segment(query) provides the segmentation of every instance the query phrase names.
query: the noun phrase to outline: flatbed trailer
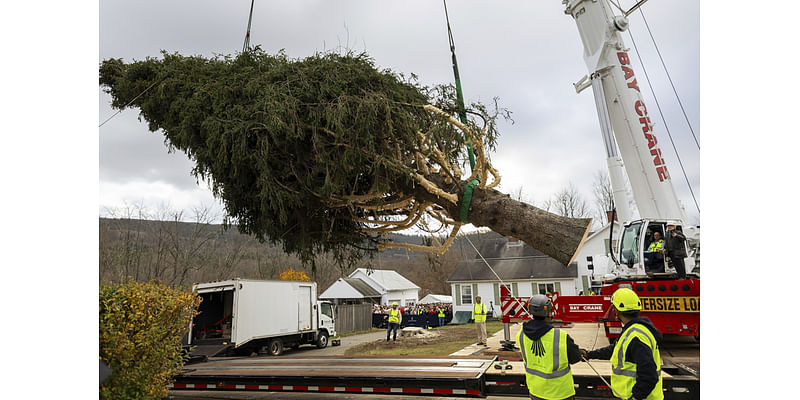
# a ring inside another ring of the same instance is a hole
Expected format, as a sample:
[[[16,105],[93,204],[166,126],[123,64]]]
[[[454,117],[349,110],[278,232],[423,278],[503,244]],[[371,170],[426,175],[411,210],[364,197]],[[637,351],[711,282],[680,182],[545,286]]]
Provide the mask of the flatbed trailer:
[[[336,393],[361,393],[432,396],[470,397],[503,396],[527,396],[524,369],[517,353],[505,353],[501,356],[379,357],[263,357],[210,358],[207,362],[187,365],[169,390],[300,392]],[[668,362],[662,369],[666,398],[680,400],[699,399],[699,377]],[[571,365],[578,398],[592,399],[612,398],[611,391],[592,369],[585,362]],[[610,363],[601,361],[592,361],[592,365],[608,380],[610,379]]]

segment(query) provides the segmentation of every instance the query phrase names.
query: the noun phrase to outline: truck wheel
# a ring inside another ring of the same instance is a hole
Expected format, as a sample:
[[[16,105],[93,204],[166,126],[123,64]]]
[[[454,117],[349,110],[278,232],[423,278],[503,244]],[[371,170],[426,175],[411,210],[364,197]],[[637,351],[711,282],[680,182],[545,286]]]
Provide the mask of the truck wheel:
[[[283,344],[281,340],[276,338],[270,340],[267,346],[267,353],[272,356],[278,356],[282,354],[283,350]]]
[[[318,337],[316,342],[316,346],[321,349],[327,347],[328,343],[328,334],[325,332],[321,332]]]

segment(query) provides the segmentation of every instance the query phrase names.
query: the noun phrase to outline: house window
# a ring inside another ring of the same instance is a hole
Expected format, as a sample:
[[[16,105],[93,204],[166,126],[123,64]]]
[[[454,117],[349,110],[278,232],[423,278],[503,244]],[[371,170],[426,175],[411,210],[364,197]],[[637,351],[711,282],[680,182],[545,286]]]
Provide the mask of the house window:
[[[461,287],[461,294],[462,304],[472,304],[472,287],[468,285],[464,285],[462,286]]]
[[[415,305],[415,301],[411,300],[406,300],[406,304],[407,306],[411,306]]]
[[[606,254],[612,253],[612,250],[610,246],[609,248],[609,239],[604,239],[604,242]],[[611,242],[613,246],[614,251],[618,249],[618,241],[616,240],[614,240]]]
[[[538,294],[546,294],[550,293],[551,294],[555,291],[555,287],[554,283],[538,283]]]

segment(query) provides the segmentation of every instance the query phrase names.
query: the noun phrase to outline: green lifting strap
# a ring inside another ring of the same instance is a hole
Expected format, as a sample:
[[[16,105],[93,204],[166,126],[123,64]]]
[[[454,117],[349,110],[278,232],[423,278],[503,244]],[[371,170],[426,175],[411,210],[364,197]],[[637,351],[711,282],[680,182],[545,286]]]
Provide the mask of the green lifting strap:
[[[463,96],[455,51],[455,47],[449,21],[449,16],[447,11],[446,0],[443,1],[446,17],[449,40],[456,86],[458,107],[460,120],[462,124],[467,125],[467,120]],[[462,200],[460,214],[460,219],[464,224],[469,222],[468,218],[469,208],[471,203],[474,187],[481,182],[476,178],[467,183]],[[475,157],[473,147],[471,143],[467,144],[471,171],[474,171],[475,165]]]

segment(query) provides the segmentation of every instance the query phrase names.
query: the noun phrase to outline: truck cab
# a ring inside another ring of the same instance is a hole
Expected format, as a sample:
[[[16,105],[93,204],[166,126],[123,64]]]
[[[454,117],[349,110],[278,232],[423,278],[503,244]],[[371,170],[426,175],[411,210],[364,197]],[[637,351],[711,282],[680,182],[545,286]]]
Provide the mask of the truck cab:
[[[325,333],[324,339],[325,343],[322,347],[326,347],[328,338],[337,336],[335,328],[334,305],[327,301],[317,301],[317,320],[319,321],[318,328],[318,335],[321,336]],[[318,342],[323,339],[321,337],[316,341]]]

